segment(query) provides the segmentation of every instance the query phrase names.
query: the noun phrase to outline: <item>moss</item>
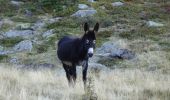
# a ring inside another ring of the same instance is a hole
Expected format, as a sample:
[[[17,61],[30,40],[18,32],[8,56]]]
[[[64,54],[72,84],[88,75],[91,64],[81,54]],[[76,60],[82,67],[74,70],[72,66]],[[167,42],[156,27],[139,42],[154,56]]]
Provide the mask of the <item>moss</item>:
[[[8,55],[0,55],[0,61],[6,60],[8,57]]]
[[[23,38],[17,37],[13,38],[5,38],[0,40],[0,44],[5,47],[11,47],[23,40]]]
[[[10,20],[17,22],[31,23],[35,23],[37,21],[37,17],[18,17],[16,16],[14,17]]]
[[[131,30],[127,32],[120,33],[119,35],[120,37],[132,40],[138,38],[149,38],[154,39],[154,36],[158,36],[158,35],[166,33],[167,29],[164,27],[157,28],[153,27],[141,26],[142,27],[138,27],[135,29]]]
[[[104,42],[110,40],[107,38],[111,37],[112,33],[111,31],[101,31],[103,32],[98,32],[96,38],[97,36],[97,42],[96,40],[97,44],[96,42],[97,47],[101,46],[102,42],[103,44]]]

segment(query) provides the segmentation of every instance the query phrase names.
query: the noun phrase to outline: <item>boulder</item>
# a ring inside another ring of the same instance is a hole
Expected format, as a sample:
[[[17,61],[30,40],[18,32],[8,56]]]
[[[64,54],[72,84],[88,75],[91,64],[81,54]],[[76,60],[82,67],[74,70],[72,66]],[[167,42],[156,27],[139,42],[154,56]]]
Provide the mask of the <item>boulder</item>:
[[[148,21],[147,24],[147,26],[152,27],[160,27],[165,26],[163,24],[152,21]]]
[[[18,1],[16,1],[12,0],[11,3],[13,5],[17,6],[18,7],[23,4],[24,4],[24,2]]]
[[[84,4],[78,4],[78,8],[81,9],[85,9],[89,8],[88,5]]]
[[[112,3],[112,5],[113,7],[122,6],[125,4],[121,2],[116,2]]]
[[[42,36],[44,37],[48,37],[47,38],[51,36],[54,32],[54,29],[51,29],[49,30],[45,32],[44,32]]]
[[[18,37],[27,38],[33,35],[33,31],[31,30],[11,30],[7,32],[3,35],[6,37],[11,37],[9,38],[14,37]]]
[[[131,59],[135,57],[135,53],[134,53],[131,51],[130,50],[121,48],[119,45],[113,42],[107,42],[105,43],[101,46],[101,47],[96,50],[97,55],[96,53],[96,55],[102,57],[112,58],[127,59]]]
[[[95,10],[79,10],[72,15],[70,16],[81,17],[92,16],[93,15],[98,12]]]
[[[13,50],[18,52],[23,51],[31,51],[33,47],[32,42],[29,40],[25,40],[23,41],[22,41],[17,44],[13,47]]]

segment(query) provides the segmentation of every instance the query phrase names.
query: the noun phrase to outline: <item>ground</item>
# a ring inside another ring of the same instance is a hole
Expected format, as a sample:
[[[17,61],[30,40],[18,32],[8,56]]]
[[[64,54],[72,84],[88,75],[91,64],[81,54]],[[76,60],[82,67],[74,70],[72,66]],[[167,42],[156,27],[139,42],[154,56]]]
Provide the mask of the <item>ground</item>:
[[[45,27],[35,29],[36,34],[32,37],[27,39],[33,41],[33,47],[32,51],[17,52],[15,53],[4,55],[0,55],[0,100],[7,100],[11,99],[16,100],[65,100],[65,99],[72,100],[90,100],[88,99],[111,100],[115,99],[118,100],[170,100],[170,22],[170,2],[167,0],[162,1],[160,0],[99,0],[94,3],[90,3],[85,0],[79,0],[73,7],[72,4],[68,4],[69,10],[63,10],[62,12],[57,10],[62,6],[57,4],[56,9],[52,10],[45,7],[41,9],[31,0],[18,7],[10,6],[9,1],[3,2],[6,0],[0,0],[0,6],[4,6],[0,10],[0,49],[9,50],[19,42],[25,40],[23,37],[5,38],[2,35],[12,29],[23,30],[28,29],[33,26],[45,24]],[[81,67],[77,66],[78,72],[78,77],[76,85],[73,89],[68,86],[65,74],[60,62],[57,57],[56,52],[56,43],[63,35],[74,35],[79,36],[83,34],[82,24],[87,21],[92,27],[96,22],[100,22],[100,29],[97,35],[97,47],[95,55],[91,60],[90,63],[102,64],[100,68],[98,66],[93,69],[89,67],[88,74],[88,88],[84,90],[82,78]],[[112,42],[122,49],[127,49],[135,53],[135,57],[132,59],[124,59],[97,57],[97,49],[102,47],[104,43],[109,41]],[[77,5],[81,3],[86,4],[97,10],[97,13],[92,16],[81,18],[70,17],[70,15],[78,10]],[[125,5],[114,7],[110,4],[117,1],[121,1]],[[43,33],[51,29],[55,32],[47,37],[43,37]],[[148,21],[152,21],[164,25],[162,26],[150,26]],[[32,12],[31,16],[25,15],[25,8]],[[53,19],[58,18],[56,22],[51,23],[48,19]],[[1,26],[1,19],[7,22]],[[36,24],[40,19],[40,23]],[[44,23],[41,23],[42,19]],[[42,66],[44,68],[38,68]]]

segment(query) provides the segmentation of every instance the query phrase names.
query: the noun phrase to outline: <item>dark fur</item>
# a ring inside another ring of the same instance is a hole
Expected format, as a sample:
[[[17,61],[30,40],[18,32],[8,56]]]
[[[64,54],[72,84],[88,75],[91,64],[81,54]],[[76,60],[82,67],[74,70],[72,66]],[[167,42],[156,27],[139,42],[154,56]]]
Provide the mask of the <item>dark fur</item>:
[[[61,61],[65,70],[67,78],[70,84],[74,84],[76,80],[77,75],[76,74],[76,65],[79,65],[80,63],[81,62],[85,62],[82,64],[83,68],[83,79],[85,85],[86,83],[86,77],[88,66],[88,58],[92,56],[89,56],[88,51],[89,48],[95,48],[95,45],[94,40],[96,40],[96,38],[95,33],[97,32],[99,28],[99,24],[97,22],[93,30],[89,30],[88,24],[86,23],[85,22],[84,28],[85,34],[80,38],[76,38],[68,36],[63,37],[58,43],[58,49],[57,51],[58,57]],[[70,65],[64,62],[68,62],[72,64]],[[87,40],[89,41],[87,44]]]

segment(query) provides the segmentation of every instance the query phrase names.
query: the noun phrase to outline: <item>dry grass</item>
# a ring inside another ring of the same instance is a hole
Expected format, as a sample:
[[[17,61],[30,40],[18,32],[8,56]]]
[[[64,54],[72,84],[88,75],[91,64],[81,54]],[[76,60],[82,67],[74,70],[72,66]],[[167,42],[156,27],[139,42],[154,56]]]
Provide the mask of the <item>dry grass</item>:
[[[81,78],[81,75],[78,75],[78,78],[77,83],[75,88],[69,88],[66,80],[64,71],[62,69],[61,71],[55,70],[41,70],[37,71],[29,70],[19,70],[13,67],[16,67],[14,66],[1,65],[0,68],[0,100],[79,100],[83,99],[84,100],[89,99],[89,98],[87,94],[89,94],[84,92],[83,85]],[[113,70],[109,72],[102,71],[99,75],[100,76],[95,76],[93,72],[92,71],[89,75],[90,79],[92,79],[90,85],[94,86],[95,87],[90,87],[95,95],[96,98],[100,100],[114,100],[112,99],[121,100],[149,100],[147,99],[154,100],[169,100],[170,98],[170,75],[159,73],[161,72],[152,72],[144,71],[137,69],[130,70],[126,69],[127,70],[116,69],[118,70]]]

